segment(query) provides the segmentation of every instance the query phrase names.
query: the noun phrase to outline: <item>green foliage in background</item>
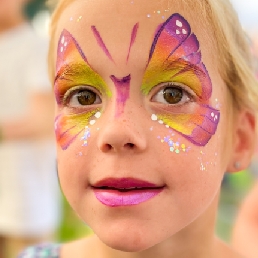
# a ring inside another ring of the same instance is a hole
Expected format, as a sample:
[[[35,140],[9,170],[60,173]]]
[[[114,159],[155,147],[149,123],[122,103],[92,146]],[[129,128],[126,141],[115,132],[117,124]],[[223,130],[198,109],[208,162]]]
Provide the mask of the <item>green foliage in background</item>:
[[[31,19],[36,15],[38,11],[45,9],[46,9],[45,0],[33,0],[29,2],[25,8],[25,10],[24,10],[28,18]]]

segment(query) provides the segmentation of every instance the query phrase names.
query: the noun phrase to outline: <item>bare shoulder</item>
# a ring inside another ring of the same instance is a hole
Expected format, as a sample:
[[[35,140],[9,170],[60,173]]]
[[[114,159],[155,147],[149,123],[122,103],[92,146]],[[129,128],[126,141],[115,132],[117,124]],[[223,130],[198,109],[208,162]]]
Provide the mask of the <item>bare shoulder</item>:
[[[94,253],[94,246],[93,242],[94,236],[89,236],[91,237],[86,237],[75,241],[64,243],[60,251],[60,258],[83,257],[94,257],[92,256]]]

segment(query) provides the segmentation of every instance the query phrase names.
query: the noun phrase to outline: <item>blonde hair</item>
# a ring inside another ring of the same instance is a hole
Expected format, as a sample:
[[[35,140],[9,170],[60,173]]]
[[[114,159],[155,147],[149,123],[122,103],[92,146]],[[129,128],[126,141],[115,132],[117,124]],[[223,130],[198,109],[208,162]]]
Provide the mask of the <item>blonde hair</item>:
[[[244,33],[238,19],[237,15],[232,6],[229,0],[201,0],[197,1],[185,0],[180,0],[187,4],[191,8],[196,8],[198,4],[198,9],[202,12],[213,30],[214,40],[216,47],[216,51],[218,51],[219,69],[218,67],[221,76],[227,86],[234,108],[247,108],[254,114],[258,108],[258,85],[254,74],[253,63],[247,37]],[[50,26],[50,35],[51,37],[49,55],[49,63],[50,75],[53,81],[54,75],[54,64],[53,60],[54,54],[54,42],[57,24],[61,12],[69,5],[76,0],[59,0],[53,14]]]

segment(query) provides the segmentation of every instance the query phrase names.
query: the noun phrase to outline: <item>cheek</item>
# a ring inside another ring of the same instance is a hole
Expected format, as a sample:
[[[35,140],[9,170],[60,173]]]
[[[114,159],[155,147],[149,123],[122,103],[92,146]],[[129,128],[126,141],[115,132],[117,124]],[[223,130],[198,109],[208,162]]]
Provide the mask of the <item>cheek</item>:
[[[155,121],[150,129],[152,131],[153,143],[153,147],[155,150],[155,156],[159,165],[159,171],[164,177],[169,189],[173,190],[173,197],[176,203],[185,208],[192,203],[192,212],[197,211],[203,206],[207,206],[209,202],[213,199],[219,188],[223,175],[223,163],[220,156],[222,144],[221,130],[219,127],[215,134],[204,147],[195,145],[181,134],[169,128],[166,128],[166,125],[159,125],[157,121]]]

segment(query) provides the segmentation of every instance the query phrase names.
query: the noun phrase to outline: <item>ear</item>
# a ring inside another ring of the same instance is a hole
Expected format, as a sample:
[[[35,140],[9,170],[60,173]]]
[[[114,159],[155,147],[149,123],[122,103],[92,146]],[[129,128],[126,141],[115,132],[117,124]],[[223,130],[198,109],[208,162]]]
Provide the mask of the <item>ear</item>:
[[[231,159],[228,165],[227,170],[229,172],[234,172],[242,170],[248,167],[252,157],[256,143],[256,123],[254,114],[247,110],[242,110],[238,115],[235,122],[234,126],[232,127],[233,131],[233,135],[232,152]]]

